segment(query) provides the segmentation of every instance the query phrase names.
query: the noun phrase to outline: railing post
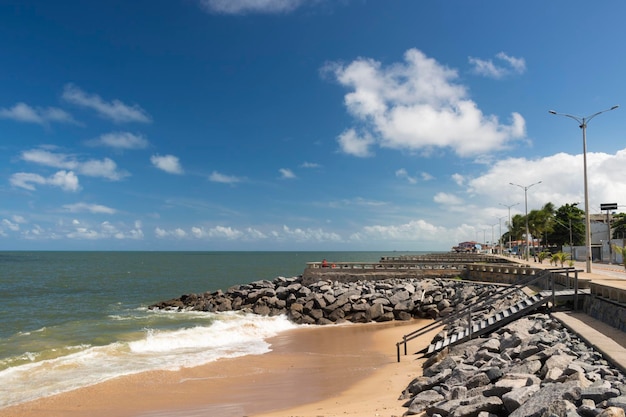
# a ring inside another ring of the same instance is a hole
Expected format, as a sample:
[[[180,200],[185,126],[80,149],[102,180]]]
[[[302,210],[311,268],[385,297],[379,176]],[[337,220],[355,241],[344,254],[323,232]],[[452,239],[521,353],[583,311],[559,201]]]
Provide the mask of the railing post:
[[[400,343],[396,343],[397,351],[397,361],[399,364],[400,360]]]
[[[554,277],[555,273],[551,271],[550,276],[550,284],[552,288],[552,306],[550,310],[552,310],[555,306],[556,305],[555,298],[556,300],[555,291],[555,281]]]
[[[576,269],[574,272],[574,311],[576,312],[578,308],[578,272]]]

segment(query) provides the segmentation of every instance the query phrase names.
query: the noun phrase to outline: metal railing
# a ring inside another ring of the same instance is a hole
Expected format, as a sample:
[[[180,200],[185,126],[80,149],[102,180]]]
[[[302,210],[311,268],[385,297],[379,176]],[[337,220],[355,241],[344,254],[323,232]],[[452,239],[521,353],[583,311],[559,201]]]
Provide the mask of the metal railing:
[[[467,315],[467,330],[471,339],[473,336],[472,332],[473,326],[472,318],[474,313],[483,309],[499,300],[504,298],[525,287],[536,286],[542,284],[552,290],[551,300],[553,305],[556,305],[555,281],[555,277],[566,272],[566,278],[568,278],[571,271],[575,274],[574,285],[574,306],[578,305],[578,271],[572,268],[557,268],[553,269],[546,269],[537,274],[529,275],[516,283],[502,288],[493,293],[482,293],[472,305],[463,308],[454,313],[444,317],[439,318],[427,325],[411,333],[404,335],[402,341],[396,343],[397,355],[398,362],[400,362],[400,347],[404,345],[404,355],[407,356],[407,346],[408,342],[436,329],[458,321]],[[563,281],[567,286],[571,281],[568,279],[557,279],[557,281]]]

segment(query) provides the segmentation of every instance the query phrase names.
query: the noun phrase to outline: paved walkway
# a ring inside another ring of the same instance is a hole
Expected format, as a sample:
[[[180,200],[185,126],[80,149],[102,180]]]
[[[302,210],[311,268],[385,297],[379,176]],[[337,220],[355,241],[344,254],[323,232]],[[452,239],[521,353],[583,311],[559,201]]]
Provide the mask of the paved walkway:
[[[569,329],[583,339],[586,343],[602,353],[605,358],[619,368],[622,372],[626,373],[626,333],[592,317],[580,312],[553,312],[552,316],[561,322]],[[576,261],[573,266],[579,271],[579,278],[589,279],[594,282],[616,287],[626,289],[626,270],[623,265],[600,263],[594,262],[591,266],[592,273],[586,273],[586,263]],[[549,262],[539,263],[532,260],[527,263],[534,267],[552,268]]]

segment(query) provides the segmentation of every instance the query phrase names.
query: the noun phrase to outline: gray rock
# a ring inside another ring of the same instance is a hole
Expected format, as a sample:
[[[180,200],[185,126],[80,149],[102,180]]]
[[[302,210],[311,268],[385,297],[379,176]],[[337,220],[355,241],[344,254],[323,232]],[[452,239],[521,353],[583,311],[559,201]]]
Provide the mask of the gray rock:
[[[507,393],[502,396],[502,400],[506,410],[510,413],[516,410],[541,388],[539,385],[531,385],[513,389]]]
[[[550,405],[558,401],[562,401],[563,394],[572,388],[572,385],[567,383],[559,384],[551,383],[544,386],[529,399],[509,415],[509,417],[539,417],[543,415],[550,415]]]
[[[407,413],[412,414],[418,414],[426,410],[426,408],[433,404],[444,400],[444,396],[440,394],[433,390],[428,390],[421,392],[414,397],[413,397],[403,406],[408,407]]]
[[[480,412],[495,413],[500,413],[504,407],[501,399],[497,397],[473,397],[477,399],[468,404],[458,406],[460,407],[455,408],[452,414],[453,417],[476,417]]]

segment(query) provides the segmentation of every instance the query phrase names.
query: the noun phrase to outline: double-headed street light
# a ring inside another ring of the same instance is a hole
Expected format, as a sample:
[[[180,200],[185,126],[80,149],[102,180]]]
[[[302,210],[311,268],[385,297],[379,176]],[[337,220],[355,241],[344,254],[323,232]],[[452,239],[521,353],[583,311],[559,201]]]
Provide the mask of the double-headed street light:
[[[549,110],[549,113],[555,115],[559,115],[570,118],[578,122],[579,126],[582,130],[583,148],[583,159],[584,181],[585,216],[585,227],[586,229],[585,234],[586,256],[586,273],[592,273],[591,262],[592,260],[591,245],[590,214],[589,209],[589,195],[588,190],[587,169],[586,146],[586,128],[589,121],[598,115],[618,108],[620,106],[616,105],[610,108],[593,114],[589,116],[583,117],[568,114],[558,113],[553,110]]]
[[[517,186],[523,189],[525,194],[525,218],[526,238],[526,242],[525,259],[529,261],[529,255],[530,237],[528,219],[527,193],[528,189],[535,185],[539,184],[543,181],[539,181],[527,186],[523,186],[518,184],[510,183],[510,185]]]

